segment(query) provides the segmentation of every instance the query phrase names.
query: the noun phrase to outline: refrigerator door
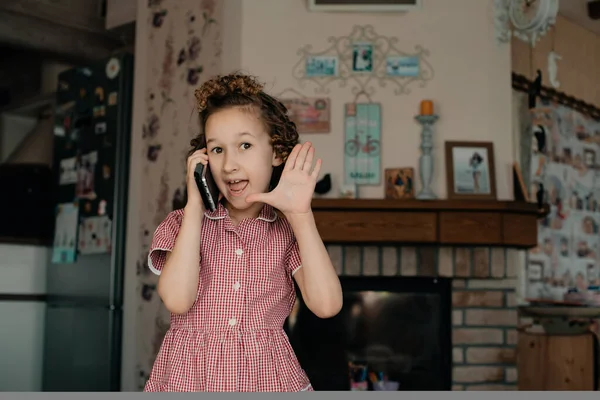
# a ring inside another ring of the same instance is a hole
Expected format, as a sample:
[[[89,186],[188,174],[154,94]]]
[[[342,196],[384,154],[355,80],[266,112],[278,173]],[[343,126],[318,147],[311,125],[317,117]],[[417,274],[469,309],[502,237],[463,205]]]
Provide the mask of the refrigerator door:
[[[55,129],[54,154],[56,205],[68,203],[78,205],[78,216],[76,241],[78,254],[73,262],[51,263],[47,270],[48,303],[45,330],[43,391],[119,391],[120,385],[122,302],[127,200],[133,59],[131,55],[125,54],[112,57],[84,68],[75,68],[59,75]],[[55,236],[55,247],[59,240]]]
[[[64,305],[49,304],[47,308],[46,317],[47,322],[45,336],[46,341],[43,380],[43,391],[92,391],[96,392],[120,390],[120,348],[120,337],[122,313],[120,309],[113,309],[105,305]]]

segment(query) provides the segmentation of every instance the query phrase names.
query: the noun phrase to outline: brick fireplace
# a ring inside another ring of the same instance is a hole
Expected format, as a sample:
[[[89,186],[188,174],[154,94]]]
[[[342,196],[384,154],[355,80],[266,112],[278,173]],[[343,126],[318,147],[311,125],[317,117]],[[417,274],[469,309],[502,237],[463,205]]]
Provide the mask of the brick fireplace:
[[[448,247],[428,246],[416,247],[371,245],[367,246],[327,245],[329,253],[339,275],[362,275],[448,277],[453,278],[452,309],[453,390],[516,390],[517,372],[516,366],[517,314],[515,295],[517,273],[514,261],[517,250],[492,247]]]
[[[362,275],[442,277],[452,278],[452,374],[454,390],[517,390],[516,356],[518,319],[516,299],[517,275],[521,253],[538,245],[538,221],[549,213],[549,206],[520,201],[472,200],[426,200],[342,199],[314,199],[313,210],[319,232],[340,275]]]

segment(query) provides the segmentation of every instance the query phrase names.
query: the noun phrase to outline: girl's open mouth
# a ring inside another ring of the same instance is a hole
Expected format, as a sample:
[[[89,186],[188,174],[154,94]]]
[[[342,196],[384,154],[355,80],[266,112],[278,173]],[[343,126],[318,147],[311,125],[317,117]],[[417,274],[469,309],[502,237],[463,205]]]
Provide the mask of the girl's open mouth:
[[[232,181],[228,181],[227,185],[229,190],[230,194],[234,196],[240,196],[244,191],[248,185],[248,180],[234,180]]]

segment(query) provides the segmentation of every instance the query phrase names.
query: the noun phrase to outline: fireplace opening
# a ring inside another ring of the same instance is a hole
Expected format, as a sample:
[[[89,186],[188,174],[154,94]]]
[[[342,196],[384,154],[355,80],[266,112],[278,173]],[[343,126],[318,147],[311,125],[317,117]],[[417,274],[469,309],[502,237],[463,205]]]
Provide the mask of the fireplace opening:
[[[310,312],[304,303],[298,290],[298,300],[285,326],[293,348],[302,366],[308,375],[315,390],[358,390],[451,391],[452,378],[451,299],[451,278],[401,277],[340,277],[344,295],[344,304],[340,313],[331,319],[320,319]],[[384,385],[380,384],[381,380],[388,382]]]

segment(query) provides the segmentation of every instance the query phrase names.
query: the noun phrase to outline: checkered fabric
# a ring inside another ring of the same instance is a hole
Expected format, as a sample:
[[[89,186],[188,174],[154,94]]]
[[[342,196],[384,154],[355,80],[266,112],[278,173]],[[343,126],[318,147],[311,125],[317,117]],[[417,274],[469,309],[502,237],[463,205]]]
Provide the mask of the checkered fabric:
[[[150,392],[163,391],[238,391],[281,392],[313,390],[308,378],[300,365],[283,329],[283,325],[293,306],[296,297],[292,275],[302,266],[298,246],[289,223],[284,218],[279,218],[272,207],[265,205],[257,218],[244,220],[234,226],[224,206],[220,205],[216,211],[205,213],[202,224],[200,279],[197,300],[185,315],[171,315],[170,328],[165,336],[144,391]],[[150,270],[159,275],[165,263],[167,251],[172,251],[185,211],[178,210],[170,213],[155,231],[148,259]]]

